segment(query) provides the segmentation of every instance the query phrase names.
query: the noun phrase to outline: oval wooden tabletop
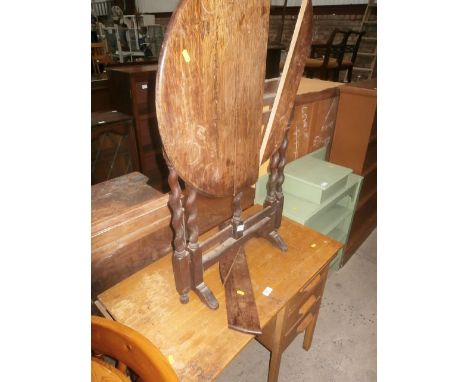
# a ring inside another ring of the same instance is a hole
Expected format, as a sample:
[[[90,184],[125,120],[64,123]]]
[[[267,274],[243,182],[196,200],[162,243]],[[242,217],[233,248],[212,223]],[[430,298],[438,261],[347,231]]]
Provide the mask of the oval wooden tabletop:
[[[162,50],[156,85],[156,106],[159,130],[167,157],[183,180],[203,193],[215,196],[234,195],[243,188],[257,182],[259,166],[259,149],[261,142],[262,104],[268,34],[269,12],[269,0],[182,0],[171,19]]]
[[[122,372],[115,368],[96,358],[91,358],[91,382],[130,382],[130,379],[123,374]]]

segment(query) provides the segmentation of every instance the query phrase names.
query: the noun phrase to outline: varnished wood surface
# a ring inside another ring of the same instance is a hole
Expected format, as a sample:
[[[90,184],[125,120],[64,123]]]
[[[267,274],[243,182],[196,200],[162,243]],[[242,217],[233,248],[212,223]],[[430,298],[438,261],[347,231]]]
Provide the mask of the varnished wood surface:
[[[179,303],[174,283],[170,256],[166,256],[101,294],[99,300],[116,320],[140,332],[152,342],[165,356],[173,360],[172,365],[180,379],[184,381],[212,381],[254,336],[240,333],[227,328],[224,289],[219,278],[218,268],[212,266],[205,274],[205,279],[220,303],[219,309],[215,311],[209,310],[196,296],[193,292],[189,293],[190,303],[185,305]],[[263,239],[255,238],[247,242],[245,249],[261,326],[264,327],[269,321],[304,285],[312,277],[328,266],[341,244],[284,217],[279,233],[288,244],[289,248],[288,252],[282,252]],[[245,211],[244,215],[250,215],[259,210],[260,206],[255,206]],[[273,289],[268,298],[262,292],[267,286]]]
[[[181,178],[199,191],[216,196],[234,195],[242,189],[256,182],[258,175],[258,151],[262,121],[262,111],[269,15],[269,0],[245,0],[229,1],[207,0],[182,0],[172,17],[166,33],[156,84],[156,106],[160,133],[167,156]]]
[[[95,358],[92,358],[91,363],[91,382],[130,382],[130,379],[120,371],[105,362]]]
[[[126,372],[128,367],[139,377],[138,381],[145,382],[163,381],[166,382],[178,382],[178,379],[169,362],[153,344],[149,340],[139,333],[132,329],[118,322],[95,316],[91,316],[91,348],[97,354],[108,356],[118,361],[117,366],[119,370],[113,370],[113,379],[109,378],[95,380],[105,382],[123,381],[130,381],[130,379],[124,379],[121,374]],[[103,368],[99,368],[102,377],[104,372]],[[99,362],[94,360],[95,367]],[[102,362],[100,366],[105,366]],[[121,373],[117,373],[120,369]]]
[[[228,324],[230,328],[246,333],[259,334],[261,330],[257,312],[256,304],[247,263],[243,246],[233,250],[231,254],[220,260],[219,267],[225,290],[226,300],[231,302],[226,305]]]
[[[296,25],[278,88],[278,92],[274,102],[269,120],[264,132],[260,148],[260,165],[268,160],[281,143],[294,105],[294,101],[297,91],[304,69],[305,61],[309,53],[310,45],[312,38],[312,4],[311,0],[302,0],[301,8]]]

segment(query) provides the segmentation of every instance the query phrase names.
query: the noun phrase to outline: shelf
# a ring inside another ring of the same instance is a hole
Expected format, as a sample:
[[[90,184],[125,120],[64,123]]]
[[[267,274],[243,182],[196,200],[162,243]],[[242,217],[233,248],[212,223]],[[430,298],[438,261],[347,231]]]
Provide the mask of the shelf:
[[[341,229],[339,228],[335,228],[327,235],[337,241],[342,242],[340,243],[344,244],[346,239],[347,233]]]
[[[335,205],[330,208],[320,212],[320,213],[313,217],[311,222],[304,223],[311,228],[323,234],[328,235],[346,218],[351,215],[353,211],[347,208],[337,205]]]
[[[329,210],[329,206],[336,204],[346,197],[353,197],[361,177],[354,174],[349,175],[346,187],[343,191],[337,194],[321,204],[316,204],[293,195],[285,193],[284,198],[284,202],[283,215],[301,224],[306,224],[306,222],[318,215],[324,210]],[[255,204],[262,205],[266,194],[265,186],[267,181],[267,175],[259,179],[256,186]],[[334,228],[333,226],[330,230]]]

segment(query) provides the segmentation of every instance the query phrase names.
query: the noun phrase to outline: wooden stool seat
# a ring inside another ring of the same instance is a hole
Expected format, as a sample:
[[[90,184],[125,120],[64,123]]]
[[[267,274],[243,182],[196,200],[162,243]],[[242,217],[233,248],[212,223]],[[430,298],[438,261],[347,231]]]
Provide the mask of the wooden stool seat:
[[[324,64],[324,60],[322,58],[312,59],[310,58],[306,60],[305,67],[315,69],[322,68]],[[338,66],[337,60],[333,58],[330,58],[326,66],[327,69],[336,69]]]
[[[141,382],[163,381],[168,382],[178,382],[179,380],[169,362],[153,344],[141,334],[129,327],[120,323],[107,319],[95,316],[91,317],[91,343],[93,352],[97,355],[105,355],[114,359],[117,361],[117,370],[111,365],[106,365],[103,361],[99,363],[96,357],[92,357],[92,370],[98,372],[102,379],[92,379],[92,382],[103,381],[109,382],[120,381],[130,381],[130,378],[126,378],[127,368],[130,368],[132,372],[138,376]],[[103,378],[109,374],[109,379]],[[120,370],[120,374],[116,372]]]

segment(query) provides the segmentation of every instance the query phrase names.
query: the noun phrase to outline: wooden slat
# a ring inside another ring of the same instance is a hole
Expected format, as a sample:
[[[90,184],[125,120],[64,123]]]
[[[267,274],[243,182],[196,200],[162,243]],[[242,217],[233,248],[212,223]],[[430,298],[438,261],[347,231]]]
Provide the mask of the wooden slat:
[[[271,155],[277,150],[283,139],[285,130],[294,105],[294,101],[304,69],[305,61],[309,53],[310,47],[312,40],[312,5],[311,0],[302,0],[301,7],[282,75],[279,83],[278,90],[269,120],[264,132],[260,148],[260,165],[270,158]]]
[[[242,332],[254,334],[260,334],[261,330],[251,281],[243,245],[237,250],[233,250],[232,255],[224,258],[220,261],[220,273],[224,284],[228,325],[231,328]]]

